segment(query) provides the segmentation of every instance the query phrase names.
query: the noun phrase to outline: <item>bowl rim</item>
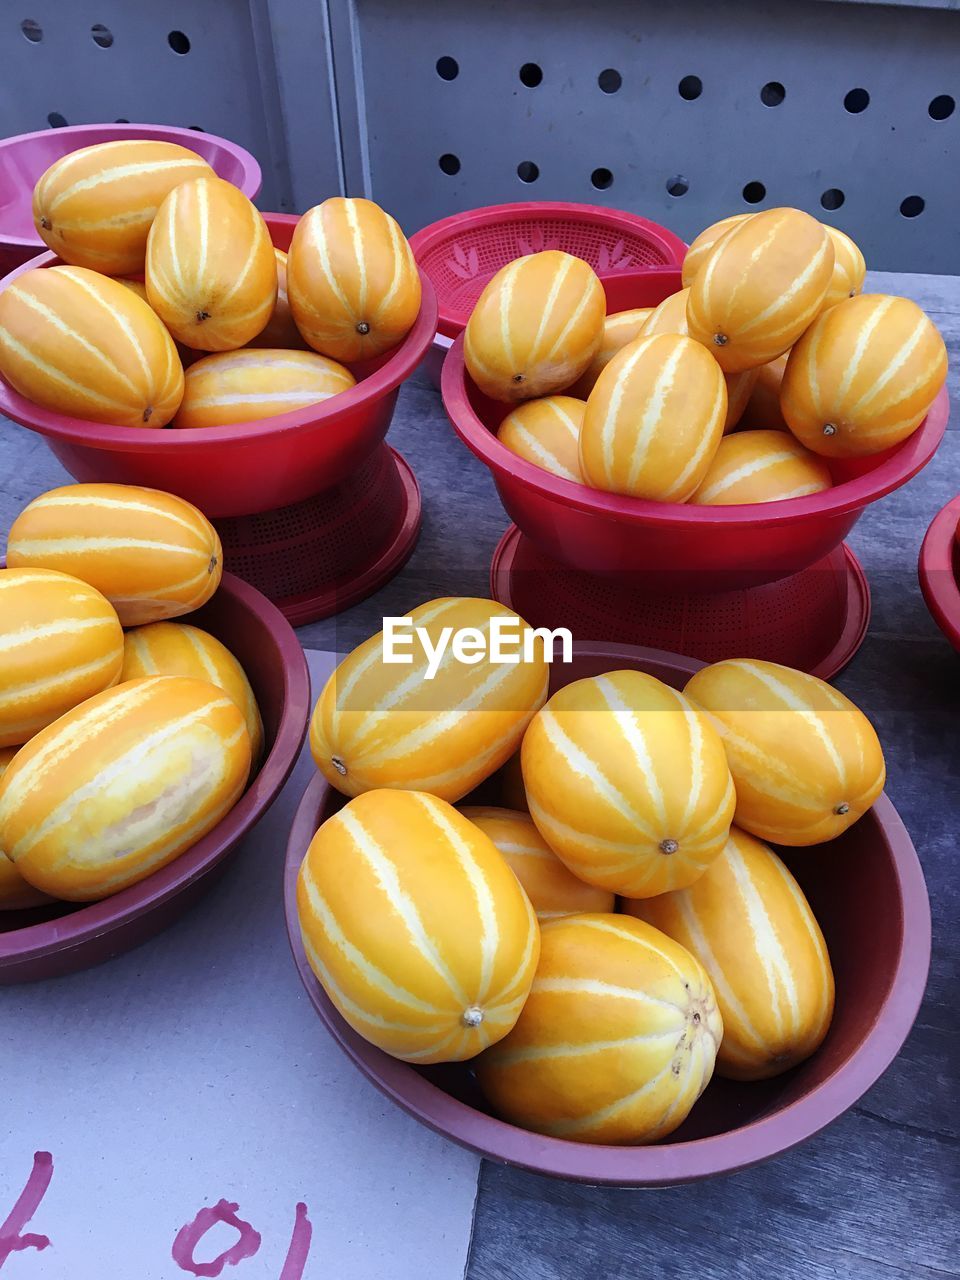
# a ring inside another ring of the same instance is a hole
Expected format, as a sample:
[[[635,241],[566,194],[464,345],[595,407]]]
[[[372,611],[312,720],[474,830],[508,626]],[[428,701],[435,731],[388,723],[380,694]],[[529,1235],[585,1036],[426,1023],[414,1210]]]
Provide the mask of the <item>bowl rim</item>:
[[[101,135],[106,132],[118,135],[101,140],[108,141],[134,140],[141,138],[168,141],[173,134],[185,141],[198,134],[213,139],[240,164],[242,173],[239,189],[253,201],[262,188],[262,169],[254,155],[238,144],[220,135],[202,130],[194,130],[184,126],[112,122],[88,124],[66,125],[53,130],[49,128],[24,133],[0,139],[0,152],[11,150],[40,138],[49,138],[53,132],[60,136],[76,136],[81,140],[65,154],[91,144],[84,139]],[[36,247],[39,253],[43,251],[44,243],[39,236],[26,237],[3,233],[0,237],[0,245],[28,249]]]
[[[628,1186],[674,1185],[747,1168],[783,1153],[809,1139],[854,1105],[893,1062],[912,1027],[925,991],[931,948],[930,906],[921,864],[906,828],[885,792],[869,812],[886,838],[899,891],[904,940],[897,957],[893,977],[877,1018],[853,1053],[812,1091],[782,1110],[725,1133],[678,1143],[644,1146],[586,1144],[535,1134],[479,1111],[445,1093],[410,1066],[366,1042],[341,1018],[309,968],[300,936],[296,907],[296,883],[300,862],[315,831],[315,816],[332,789],[319,773],[308,783],[294,815],[284,861],[284,912],[288,939],[299,977],[323,1025],[350,1060],[382,1093],[430,1129],[487,1158],[533,1172],[597,1185]],[[707,664],[658,650],[597,642],[574,645],[574,655],[620,662],[654,662],[690,674]]]
[[[192,429],[112,426],[61,414],[34,404],[18,393],[0,376],[0,414],[44,435],[79,446],[125,453],[196,452],[212,452],[224,444],[255,445],[260,441],[307,428],[325,431],[369,402],[381,400],[401,385],[416,369],[435,337],[437,324],[437,299],[430,278],[418,267],[422,288],[421,304],[416,321],[401,343],[387,354],[383,364],[350,388],[320,403],[250,423]],[[0,280],[0,294],[21,274],[42,267],[62,264],[58,256],[48,251],[17,267]],[[295,215],[263,213],[267,225],[295,225],[299,218]]]
[[[817,493],[770,503],[715,506],[660,502],[609,493],[552,474],[505,448],[470,404],[463,350],[464,336],[460,333],[444,359],[441,375],[441,393],[446,414],[460,440],[495,473],[495,478],[519,484],[556,503],[602,517],[665,526],[724,526],[765,527],[786,524],[808,517],[841,515],[859,510],[907,482],[927,464],[941,443],[949,416],[949,395],[944,383],[924,419],[912,435],[888,452],[872,470]]]
[[[923,596],[930,612],[942,632],[956,649],[960,650],[960,583],[955,575],[957,529],[960,522],[960,494],[947,503],[933,518],[923,539],[918,560],[918,575]]]
[[[0,970],[41,957],[70,950],[129,923],[163,905],[219,864],[268,809],[293,770],[305,737],[310,707],[310,678],[305,655],[293,629],[280,611],[260,592],[234,575],[224,572],[219,588],[265,624],[280,653],[283,682],[282,704],[274,742],[250,785],[229,813],[190,849],[141,881],[105,899],[83,905],[66,916],[0,933]],[[191,614],[180,620],[190,621]]]

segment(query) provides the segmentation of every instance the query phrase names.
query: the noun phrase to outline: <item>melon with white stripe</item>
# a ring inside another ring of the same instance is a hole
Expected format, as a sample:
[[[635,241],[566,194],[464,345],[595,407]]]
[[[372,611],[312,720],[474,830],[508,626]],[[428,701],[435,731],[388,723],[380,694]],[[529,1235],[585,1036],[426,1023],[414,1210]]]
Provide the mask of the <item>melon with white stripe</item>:
[[[241,664],[220,640],[199,628],[185,623],[163,621],[135,628],[125,634],[121,680],[126,681],[151,676],[179,676],[208,681],[228,694],[241,710],[250,736],[253,762],[259,761],[263,743],[263,726],[255,695]]]
[[[790,430],[811,450],[827,457],[853,457],[874,454],[900,443],[916,430],[945,382],[948,358],[942,336],[929,318],[911,299],[879,294],[866,294],[844,300],[822,314],[810,327],[790,353],[780,390],[780,406]]]
[[[110,425],[162,427],[172,419],[183,393],[183,371],[173,340],[151,307],[124,284],[85,268],[68,266],[34,269],[16,278],[0,294],[0,374],[20,395],[49,410]]]
[[[25,909],[49,901],[48,896],[39,892],[26,882],[11,861],[0,851],[0,911]],[[18,750],[19,747],[0,748],[0,782]]]
[[[399,634],[394,656],[413,660],[389,663],[385,633],[378,633],[352,651],[327,681],[312,715],[309,744],[317,766],[332,785],[350,797],[378,787],[428,791],[452,802],[461,798],[502,765],[517,750],[528,723],[547,697],[549,675],[542,642],[530,626],[508,609],[491,600],[453,597],[426,602],[409,612],[412,626],[423,631],[431,649],[461,632],[474,642],[468,662],[458,660],[453,642],[448,645],[432,680],[427,678],[427,650],[407,628]],[[503,661],[494,661],[492,650],[498,630]],[[532,645],[530,660],[515,661]]]
[[[657,334],[636,340],[616,355],[601,375],[589,399],[580,432],[580,464],[585,483],[595,488],[649,500],[685,502],[699,486],[719,446],[727,410],[727,391],[722,371],[708,350],[690,338],[673,334]]]
[[[740,431],[724,438],[701,485],[689,501],[696,505],[726,505],[776,502],[824,491],[832,486],[831,473],[826,463],[806,449],[786,431]]]
[[[498,439],[511,451],[553,474],[575,482],[582,482],[579,460],[579,433],[586,407],[586,401],[563,395],[556,395],[528,401],[514,409],[502,422],[497,433]]]
[[[739,427],[749,429],[776,430],[785,432],[789,430],[783,416],[779,399],[781,383],[789,355],[788,351],[754,371],[756,377],[740,421]]]
[[[736,824],[755,837],[788,846],[807,846],[830,840],[842,834],[870,808],[883,789],[886,774],[882,749],[872,724],[857,706],[829,684],[811,675],[764,660],[729,659],[703,668],[692,677],[684,690],[690,700],[705,711],[721,736],[736,788]]]
[[[701,964],[681,946],[651,926],[628,916],[589,912],[545,922],[541,931],[541,956],[531,993],[512,1032],[477,1062],[477,1076],[483,1091],[500,1117],[533,1131],[573,1141],[612,1144],[642,1144],[665,1137],[682,1123],[712,1077],[723,1025],[711,983]]]
[[[357,797],[323,824],[310,845],[297,876],[297,909],[304,949],[314,974],[345,1020],[363,1037],[395,1057],[419,1064],[469,1059],[503,1037],[515,1023],[533,982],[539,951],[539,926],[528,897],[488,837],[447,803],[428,793],[380,790]]]
[[[184,395],[173,425],[178,428],[200,428],[252,422],[316,405],[356,385],[354,376],[340,364],[314,352],[250,348],[206,356],[190,366],[185,373]]]
[[[710,349],[726,372],[755,368],[775,358],[795,343],[820,310],[832,279],[835,260],[834,244],[825,228],[815,219],[798,209],[784,208],[757,213],[735,226],[719,241],[692,282],[686,309],[690,335]]]
[[[110,602],[96,589],[73,576],[47,569],[10,567],[0,570],[0,747],[20,745],[82,701],[114,684],[120,676],[124,636],[116,613]]]
[[[681,694],[644,672],[622,670],[573,682],[557,691],[530,724],[522,744],[522,770],[531,817],[554,852],[580,880],[627,896],[647,897],[691,884],[722,851],[732,822],[735,800],[734,787],[720,737],[704,715]]]
[[[850,297],[856,296],[862,292],[866,271],[865,259],[857,244],[845,233],[834,227],[824,224],[834,246],[835,260],[832,278],[821,307],[822,311]]]
[[[145,282],[150,305],[177,340],[199,351],[226,351],[244,346],[263,330],[275,309],[278,287],[275,252],[265,221],[250,200],[229,182],[214,177],[196,179],[180,185],[165,198],[158,211],[147,240]]]
[[[214,827],[243,793],[251,763],[250,738],[241,712],[231,698],[208,682],[176,677],[157,677],[127,682],[87,700],[37,734],[22,748],[0,783],[0,846],[28,882],[49,895],[72,901],[89,901],[112,895],[172,861]]]
[[[9,566],[50,568],[77,576],[101,592],[111,602],[125,627],[181,616],[198,608],[218,589],[222,574],[222,549],[216,530],[196,507],[175,495],[137,486],[89,483],[64,486],[43,494],[26,507],[11,527],[7,548]]]
[[[278,285],[276,302],[270,319],[265,327],[248,345],[259,348],[276,348],[302,350],[307,348],[307,344],[296,326],[289,303],[287,284],[287,253],[282,250],[274,248],[277,269]]]
[[[723,237],[736,226],[753,216],[750,212],[726,217],[710,225],[697,235],[688,248],[682,265],[681,277],[683,286],[689,287],[705,263],[710,253]]]
[[[411,248],[396,220],[375,203],[363,198],[333,197],[307,211],[298,222],[288,251],[287,280],[289,303],[297,327],[310,347],[328,357],[348,363],[375,357],[398,346],[417,320],[421,302],[421,280]]]
[[[485,287],[472,312],[464,333],[464,361],[469,374],[481,391],[495,400],[513,402],[545,396],[568,388],[590,367],[604,340],[605,296],[599,280],[589,265],[581,259],[558,250],[548,250],[513,260],[498,271]]]
[[[610,314],[604,320],[603,335],[600,347],[587,369],[569,389],[568,394],[585,400],[593,389],[600,374],[616,353],[639,336],[646,320],[654,308],[643,307]]]
[[[550,848],[527,813],[503,808],[466,806],[460,812],[488,835],[517,877],[527,894],[541,922],[557,916],[586,912],[612,912],[616,910],[616,896],[610,891],[587,884],[573,875]]]
[[[734,827],[724,852],[692,887],[651,899],[626,903],[625,910],[663,931],[699,959],[713,983],[723,1022],[723,1037],[717,1057],[717,1074],[738,1080],[757,1080],[779,1075],[809,1057],[822,1043],[830,1024],[834,1003],[834,979],[827,949],[821,930],[799,884],[770,847]]]
[[[33,195],[33,220],[40,237],[63,261],[111,275],[133,274],[143,270],[147,237],[158,208],[172,189],[190,179],[215,176],[209,164],[193,151],[171,142],[142,139],[125,139],[80,148],[55,161],[36,182]]]

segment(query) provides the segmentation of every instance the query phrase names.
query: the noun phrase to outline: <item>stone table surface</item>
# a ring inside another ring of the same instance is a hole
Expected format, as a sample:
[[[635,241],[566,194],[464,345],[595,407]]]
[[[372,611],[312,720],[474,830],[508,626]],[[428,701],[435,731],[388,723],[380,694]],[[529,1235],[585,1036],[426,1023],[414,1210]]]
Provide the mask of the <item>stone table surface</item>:
[[[816,1138],[775,1162],[727,1178],[683,1188],[637,1192],[568,1185],[487,1163],[482,1166],[467,1273],[469,1280],[624,1280],[645,1275],[696,1280],[828,1280],[887,1280],[960,1276],[960,1122],[957,1105],[960,1070],[960,1022],[956,992],[960,969],[960,890],[957,873],[960,814],[960,662],[926,612],[917,582],[917,556],[924,533],[936,511],[960,489],[960,277],[872,273],[868,289],[909,295],[928,311],[943,333],[951,355],[950,391],[955,417],[936,458],[913,482],[867,510],[849,540],[871,580],[874,613],[865,643],[836,683],[870,715],[885,746],[889,772],[887,787],[916,844],[929,886],[933,918],[933,956],[927,993],[914,1029],[897,1061],[856,1107]],[[442,594],[487,594],[490,556],[507,522],[487,470],[454,438],[435,390],[418,374],[402,391],[389,439],[413,464],[424,496],[423,530],[417,549],[402,573],[379,593],[337,618],[300,628],[303,646],[344,651],[380,628],[382,618]],[[68,478],[39,437],[0,420],[0,536],[26,501]]]

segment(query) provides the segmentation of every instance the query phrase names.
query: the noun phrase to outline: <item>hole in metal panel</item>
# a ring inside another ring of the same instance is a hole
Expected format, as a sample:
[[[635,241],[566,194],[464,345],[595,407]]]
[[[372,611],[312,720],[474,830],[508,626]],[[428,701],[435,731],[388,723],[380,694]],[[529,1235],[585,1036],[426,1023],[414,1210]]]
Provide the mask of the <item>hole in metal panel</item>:
[[[537,164],[531,161],[522,161],[517,167],[517,172],[519,179],[525,183],[531,183],[537,180],[540,172]]]
[[[191,41],[184,32],[177,30],[169,32],[167,39],[168,44],[173,51],[180,55],[185,55],[191,50]]]
[[[460,159],[455,155],[451,153],[445,153],[439,157],[438,164],[442,171],[446,174],[451,176],[455,175],[460,171],[461,165]]]
[[[820,198],[821,206],[826,210],[832,211],[840,208],[843,204],[845,200],[845,194],[841,189],[835,188],[831,188],[824,191]]]
[[[23,35],[28,42],[35,43],[40,43],[43,39],[43,30],[39,23],[32,19],[23,19],[20,24],[20,28]]]
[[[456,59],[450,56],[441,56],[436,63],[436,71],[440,78],[446,81],[451,81],[457,78],[459,71],[459,65]]]
[[[905,198],[900,205],[900,213],[906,218],[913,218],[918,216],[925,210],[925,200],[920,196],[916,195],[912,195]]]
[[[934,97],[931,101],[928,108],[928,112],[931,118],[935,120],[940,121],[947,119],[954,112],[956,104],[954,99],[951,95],[945,94]]]
[[[205,132],[204,126],[193,124],[188,126],[190,130],[201,132]]]
[[[95,44],[102,48],[110,48],[114,42],[114,36],[107,26],[101,23],[96,23],[91,28],[91,35]]]
[[[591,183],[596,189],[605,190],[612,186],[614,179],[613,174],[610,169],[603,167],[598,167],[591,173]]]
[[[752,181],[745,185],[742,192],[743,199],[748,203],[755,204],[761,202],[766,196],[766,189],[763,183],[756,181]]]
[[[703,88],[701,79],[695,75],[688,75],[681,79],[678,86],[678,91],[680,95],[684,100],[691,101],[696,99],[701,95]]]
[[[68,123],[67,119],[59,112],[52,112],[47,115],[48,124],[52,127],[56,128],[66,126]]]
[[[537,63],[529,62],[521,66],[519,74],[519,78],[524,85],[531,88],[536,87],[543,81],[543,73],[541,68]]]
[[[668,179],[666,185],[666,189],[671,196],[678,197],[685,195],[689,189],[689,181],[684,177],[679,175]]]
[[[621,88],[622,82],[622,75],[615,69],[611,68],[607,68],[600,73],[598,77],[598,84],[601,91],[607,94],[614,94]]]
[[[124,118],[116,118],[115,123],[125,123],[123,124],[130,123],[129,118]]]
[[[780,105],[784,101],[786,94],[785,88],[781,82],[771,81],[766,84],[761,88],[760,93],[761,100],[763,104],[769,107],[775,107]]]
[[[870,95],[864,88],[854,88],[847,93],[844,98],[844,107],[849,113],[856,114],[862,112],[868,107],[870,100]]]

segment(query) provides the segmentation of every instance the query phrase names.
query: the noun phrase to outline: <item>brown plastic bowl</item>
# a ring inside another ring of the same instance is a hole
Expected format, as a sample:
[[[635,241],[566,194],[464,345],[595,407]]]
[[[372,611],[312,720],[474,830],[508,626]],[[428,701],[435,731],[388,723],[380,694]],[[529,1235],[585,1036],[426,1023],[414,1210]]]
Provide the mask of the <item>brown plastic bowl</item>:
[[[229,646],[247,672],[257,698],[264,723],[266,756],[244,795],[214,829],[174,861],[137,884],[102,901],[86,905],[56,904],[32,910],[0,912],[0,985],[60,976],[98,964],[155,936],[197,900],[223,870],[239,842],[271,805],[295,764],[304,737],[310,709],[309,676],[303,651],[289,623],[269,601],[253,588],[229,574],[224,574],[220,588],[210,602],[183,620],[211,632]]]
[[[931,921],[925,881],[914,847],[890,800],[884,794],[868,814],[837,841],[811,849],[780,851],[809,898],[828,942],[836,979],[836,1010],[826,1041],[810,1060],[773,1081],[741,1083],[714,1078],[684,1125],[660,1145],[623,1147],[585,1144],[528,1133],[491,1115],[466,1065],[417,1068],[390,1057],[361,1038],[343,1021],[309,968],[300,939],[295,896],[297,871],[316,828],[344,802],[319,776],[307,788],[292,825],[285,866],[285,912],[289,939],[301,980],[324,1025],[351,1060],[381,1091],[431,1129],[488,1158],[544,1174],[596,1184],[641,1187],[682,1183],[741,1169],[778,1155],[809,1138],[854,1105],[891,1063],[911,1029],[923,995],[930,957]],[[574,646],[573,662],[553,667],[552,688],[583,677],[621,668],[642,669],[679,688],[702,663],[654,650],[597,644]]]

